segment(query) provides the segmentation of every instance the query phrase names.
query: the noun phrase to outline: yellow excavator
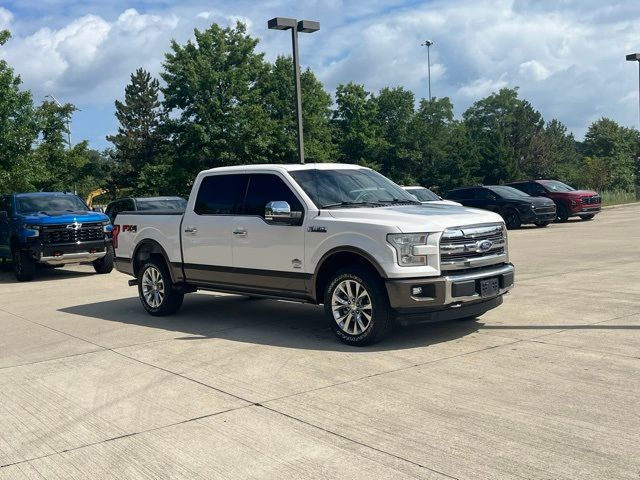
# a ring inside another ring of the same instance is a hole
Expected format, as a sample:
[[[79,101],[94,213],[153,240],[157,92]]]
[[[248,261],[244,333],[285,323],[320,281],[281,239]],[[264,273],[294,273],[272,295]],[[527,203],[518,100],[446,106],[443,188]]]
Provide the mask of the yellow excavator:
[[[108,193],[108,190],[101,188],[99,188],[94,190],[89,193],[86,199],[87,206],[91,209],[93,208],[93,203],[94,199],[106,193]]]

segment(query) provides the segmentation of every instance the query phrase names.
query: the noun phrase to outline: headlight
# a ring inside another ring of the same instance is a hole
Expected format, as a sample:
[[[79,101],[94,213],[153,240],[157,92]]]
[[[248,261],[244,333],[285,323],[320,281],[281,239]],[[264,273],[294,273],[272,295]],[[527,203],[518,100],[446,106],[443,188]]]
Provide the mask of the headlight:
[[[428,235],[427,233],[415,233],[413,234],[387,234],[387,241],[393,246],[396,251],[397,257],[397,261],[400,266],[423,266],[427,265],[427,255],[414,255],[414,247],[425,245],[427,241]]]
[[[103,232],[106,233],[112,233],[113,229],[113,227],[110,222],[111,221],[104,221],[102,222],[103,228]]]
[[[23,227],[25,232],[25,236],[28,237],[37,237],[40,235],[40,231],[41,227],[39,225],[35,225],[25,224]]]

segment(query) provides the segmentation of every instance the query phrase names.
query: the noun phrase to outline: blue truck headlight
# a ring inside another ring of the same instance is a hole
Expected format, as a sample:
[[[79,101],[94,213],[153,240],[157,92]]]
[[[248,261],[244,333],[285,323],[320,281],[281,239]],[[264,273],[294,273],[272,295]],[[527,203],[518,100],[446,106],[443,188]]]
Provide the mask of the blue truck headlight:
[[[103,232],[109,234],[111,234],[113,230],[113,227],[109,221],[104,221],[106,222],[102,222],[103,228]]]
[[[387,241],[393,246],[396,251],[398,265],[403,266],[423,266],[427,265],[427,255],[414,255],[414,247],[426,245],[428,234],[426,233],[414,233],[412,234],[387,234]]]
[[[25,237],[30,238],[39,237],[41,228],[39,225],[33,225],[27,224],[23,225],[23,232],[24,230]]]

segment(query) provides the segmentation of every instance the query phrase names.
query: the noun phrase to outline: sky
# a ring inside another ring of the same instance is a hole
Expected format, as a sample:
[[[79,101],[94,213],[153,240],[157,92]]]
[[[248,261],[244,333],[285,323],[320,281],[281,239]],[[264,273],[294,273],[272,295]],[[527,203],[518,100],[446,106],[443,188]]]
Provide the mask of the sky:
[[[290,34],[266,29],[267,19],[278,16],[320,21],[321,31],[311,34],[300,34],[301,65],[311,68],[331,93],[338,84],[351,81],[364,84],[368,91],[375,93],[384,87],[405,86],[420,98],[428,96],[427,51],[420,43],[432,39],[431,56],[432,95],[451,98],[459,117],[473,102],[503,87],[519,87],[520,96],[530,101],[547,119],[558,118],[581,140],[589,123],[606,116],[628,127],[638,127],[638,65],[625,61],[625,54],[640,51],[640,11],[637,0],[271,0],[260,1],[238,0],[0,0],[0,29],[8,28],[14,37],[0,50],[0,54],[18,73],[38,104],[47,94],[78,106],[72,125],[73,142],[88,139],[92,147],[102,149],[109,145],[104,137],[117,131],[113,101],[122,98],[131,73],[140,66],[157,76],[172,38],[183,44],[192,37],[194,28],[205,29],[213,22],[233,26],[238,19],[246,23],[250,34],[260,40],[258,48],[270,60],[291,52]]]

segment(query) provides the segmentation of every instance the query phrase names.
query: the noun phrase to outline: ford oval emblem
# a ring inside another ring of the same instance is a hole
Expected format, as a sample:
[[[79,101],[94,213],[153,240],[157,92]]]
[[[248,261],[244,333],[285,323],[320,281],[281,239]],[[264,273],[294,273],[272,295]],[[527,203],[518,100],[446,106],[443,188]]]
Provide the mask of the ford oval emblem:
[[[492,249],[493,243],[493,242],[489,240],[482,240],[484,241],[479,241],[477,244],[476,251],[480,253],[485,253]]]

